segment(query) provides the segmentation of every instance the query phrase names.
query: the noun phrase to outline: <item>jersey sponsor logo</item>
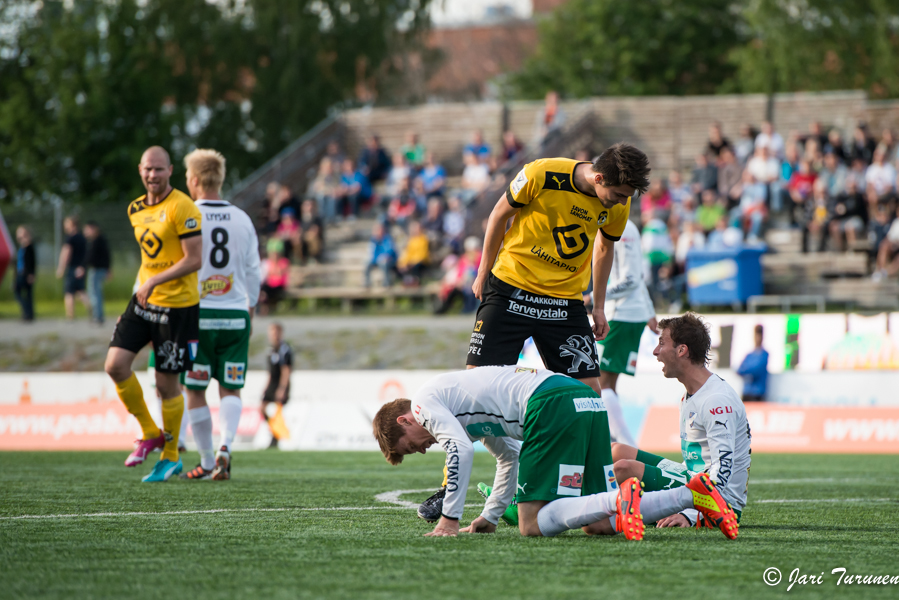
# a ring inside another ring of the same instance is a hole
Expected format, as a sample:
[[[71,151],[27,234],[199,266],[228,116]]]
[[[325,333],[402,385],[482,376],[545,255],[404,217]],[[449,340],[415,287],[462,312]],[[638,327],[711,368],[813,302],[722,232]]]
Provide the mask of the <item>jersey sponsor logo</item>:
[[[592,219],[587,210],[577,206],[573,206],[571,209],[570,214],[589,223]]]
[[[562,321],[566,320],[568,316],[567,311],[559,309],[543,309],[518,303],[514,300],[509,300],[509,305],[507,312],[530,318],[539,320]]]
[[[555,257],[547,252],[540,246],[532,246],[531,253],[548,263],[573,273],[577,272],[579,267],[575,265],[569,265],[556,259]]]
[[[592,356],[595,349],[595,344],[585,335],[572,335],[567,339],[565,344],[560,345],[560,357],[572,357],[572,366],[566,371],[569,373],[577,373],[580,369],[581,365],[586,365],[587,371],[595,367],[595,362]]]
[[[573,402],[576,412],[603,412],[608,409],[601,398],[591,397],[585,398],[577,398],[573,399]]]
[[[146,269],[153,270],[163,270],[169,268],[175,263],[171,261],[162,261],[160,262],[154,262],[145,264]]]
[[[537,370],[535,368],[520,367],[516,368],[515,373],[527,373],[536,374]]]
[[[583,479],[584,465],[575,465],[559,464],[559,476],[556,494],[566,496],[573,496],[577,497],[581,496]]]
[[[597,219],[597,224],[600,228],[601,227],[605,225],[608,219],[608,211],[605,210],[600,212]]]
[[[194,364],[191,370],[187,371],[185,374],[185,383],[192,385],[200,385],[205,386],[210,382],[211,374],[211,367],[207,365]]]
[[[702,446],[697,442],[688,442],[682,439],[682,454],[686,465],[689,471],[696,472],[700,472],[705,470],[705,463],[702,457]]]
[[[626,367],[627,373],[634,374],[636,370],[638,353],[631,351],[629,354],[627,363]]]
[[[571,184],[569,173],[565,173],[546,171],[543,189],[547,189],[557,191],[564,191],[573,192],[575,191]]]
[[[619,490],[616,477],[614,472],[613,465],[604,465],[604,472],[606,476],[606,485],[607,491],[615,491]]]
[[[153,232],[149,229],[146,229],[139,239],[139,243],[142,249],[147,256],[152,259],[157,257],[161,250],[163,245],[162,240]]]
[[[169,324],[169,315],[165,312],[159,312],[145,309],[136,303],[134,305],[134,314],[148,322],[163,324]]]
[[[167,339],[162,345],[154,348],[158,370],[169,371],[179,371],[183,364],[184,348],[180,348],[177,343]]]
[[[475,325],[474,330],[474,332],[480,332],[483,325],[483,320],[478,320]]]
[[[689,428],[693,428],[694,426],[695,418],[697,413],[691,411],[688,415],[687,423],[687,427]]]
[[[507,437],[508,435],[504,430],[501,424],[490,422],[483,422],[481,423],[474,423],[466,425],[467,432],[474,438],[491,437]]]
[[[460,458],[457,444],[453,440],[448,440],[444,445],[444,449],[446,453],[447,481],[447,492],[456,492],[458,488]]]
[[[227,330],[238,331],[246,328],[246,322],[244,318],[237,318],[233,319],[223,318],[201,318],[199,321],[199,330]],[[272,362],[277,363],[279,359],[277,353],[272,356]]]
[[[227,276],[219,274],[215,274],[201,282],[201,298],[205,298],[207,295],[220,296],[224,295],[232,290],[234,277],[232,273]]]
[[[226,361],[224,365],[224,375],[225,383],[232,384],[243,384],[245,380],[246,364],[242,362],[230,362]]]
[[[160,212],[159,221],[161,223],[165,222],[166,218],[166,214],[165,211]]]
[[[720,487],[726,487],[732,472],[733,463],[732,458],[733,451],[721,450],[719,452],[719,461],[720,467],[717,476],[718,481],[717,482]]]
[[[558,306],[568,306],[570,302],[566,299],[556,298],[544,296],[531,295],[517,288],[511,297],[514,299],[519,300],[533,304],[538,304]]]
[[[510,185],[510,189],[512,193],[513,197],[517,197],[522,189],[526,184],[528,180],[524,169],[522,169],[515,178]]]
[[[729,414],[733,412],[732,407],[728,406],[723,407],[716,407],[709,410],[710,414],[714,415]]]
[[[185,228],[190,229],[195,229],[198,225],[198,223],[196,219],[191,217],[192,218],[188,218],[185,222]]]
[[[576,224],[553,228],[552,232],[558,254],[563,259],[573,259],[583,254],[589,247],[589,238],[587,234],[583,229],[582,225],[575,223]],[[580,230],[579,234],[575,233]]]
[[[722,421],[718,421],[716,420],[713,424],[720,425],[726,429],[727,429],[727,420]]]

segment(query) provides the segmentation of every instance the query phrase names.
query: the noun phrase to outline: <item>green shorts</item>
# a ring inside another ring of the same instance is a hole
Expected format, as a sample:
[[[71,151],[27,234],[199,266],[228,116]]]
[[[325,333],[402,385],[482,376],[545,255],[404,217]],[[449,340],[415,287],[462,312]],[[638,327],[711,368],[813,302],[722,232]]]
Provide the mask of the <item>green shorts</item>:
[[[518,491],[517,502],[546,501],[618,490],[613,470],[608,421],[605,405],[592,388],[564,376],[553,376],[542,383],[529,400],[524,422],[522,447],[519,458]]]
[[[604,340],[598,342],[600,349],[600,370],[605,372],[624,373],[631,375],[635,374],[640,341],[646,322],[636,323],[623,322],[614,320],[609,322],[609,332]]]
[[[247,366],[250,335],[250,320],[248,311],[236,310],[204,309],[200,308],[200,319],[199,343],[192,370],[182,374],[182,384],[187,388],[193,390],[205,390],[213,378],[225,389],[239,389],[244,387]]]

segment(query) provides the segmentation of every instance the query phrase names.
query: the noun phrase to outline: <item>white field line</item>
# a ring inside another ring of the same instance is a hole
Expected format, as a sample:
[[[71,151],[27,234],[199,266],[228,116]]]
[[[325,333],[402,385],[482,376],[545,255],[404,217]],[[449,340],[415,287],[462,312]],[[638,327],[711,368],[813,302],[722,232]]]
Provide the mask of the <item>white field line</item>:
[[[786,479],[763,479],[755,480],[750,477],[749,480],[750,485],[771,485],[794,484],[819,483],[860,483],[866,481],[862,479],[832,478],[814,478],[802,479],[798,478]]]
[[[814,504],[817,503],[839,503],[862,502],[882,503],[887,502],[899,502],[899,500],[891,498],[830,498],[828,499],[766,499],[753,501],[749,504],[781,504],[804,503]]]

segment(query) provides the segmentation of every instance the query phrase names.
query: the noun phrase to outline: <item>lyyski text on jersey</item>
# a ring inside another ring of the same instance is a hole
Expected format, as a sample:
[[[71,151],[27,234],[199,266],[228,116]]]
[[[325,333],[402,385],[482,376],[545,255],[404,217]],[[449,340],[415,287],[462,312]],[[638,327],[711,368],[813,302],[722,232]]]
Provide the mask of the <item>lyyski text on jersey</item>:
[[[212,212],[208,213],[204,213],[204,217],[203,217],[205,221],[230,221],[230,213]]]

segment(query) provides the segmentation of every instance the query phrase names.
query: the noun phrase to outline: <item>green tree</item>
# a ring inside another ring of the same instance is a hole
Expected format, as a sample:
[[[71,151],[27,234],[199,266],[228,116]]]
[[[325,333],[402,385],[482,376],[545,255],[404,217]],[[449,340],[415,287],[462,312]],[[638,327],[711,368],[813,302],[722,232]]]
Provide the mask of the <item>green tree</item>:
[[[741,14],[749,39],[748,43],[734,50],[731,58],[737,69],[736,78],[723,88],[729,91],[772,93],[776,92],[866,89],[872,97],[899,97],[899,2],[883,0],[754,0],[748,3]]]
[[[511,78],[516,94],[537,98],[552,88],[569,97],[601,95],[698,94],[712,93],[734,73],[734,67],[727,61],[728,53],[742,42],[737,30],[738,18],[729,0],[645,0],[626,2],[618,0],[570,0],[539,25],[539,42],[534,56],[527,61],[522,71]]]

